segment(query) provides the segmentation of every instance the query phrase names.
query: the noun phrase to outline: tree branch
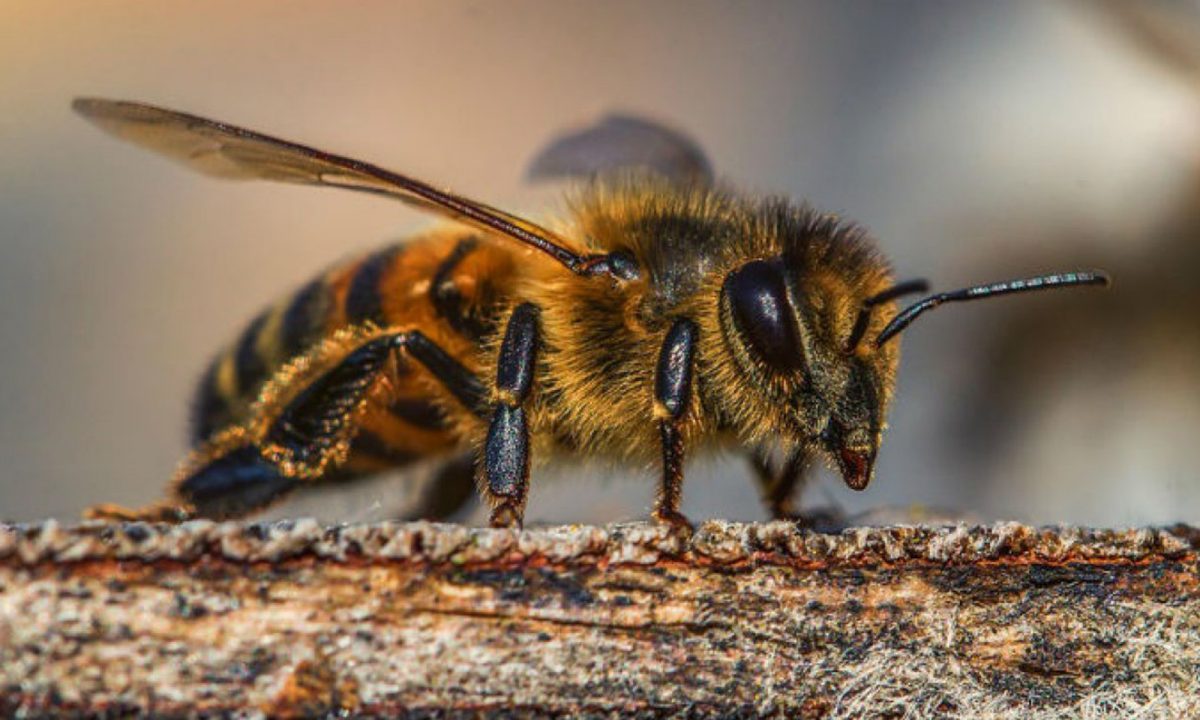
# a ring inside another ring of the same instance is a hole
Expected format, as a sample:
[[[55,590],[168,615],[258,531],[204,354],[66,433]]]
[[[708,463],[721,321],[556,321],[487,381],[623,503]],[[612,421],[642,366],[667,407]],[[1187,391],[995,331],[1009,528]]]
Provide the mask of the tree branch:
[[[1190,528],[1122,531],[1029,528],[1021,525],[867,528],[823,536],[785,524],[707,523],[689,540],[646,524],[505,531],[419,523],[322,527],[308,520],[267,524],[211,523],[60,526],[52,521],[37,525],[0,525],[0,712],[173,715],[242,712],[295,716],[337,712],[415,716],[612,714],[718,716],[858,717],[901,716],[1078,717],[1088,715],[1183,717],[1200,713],[1200,533]]]

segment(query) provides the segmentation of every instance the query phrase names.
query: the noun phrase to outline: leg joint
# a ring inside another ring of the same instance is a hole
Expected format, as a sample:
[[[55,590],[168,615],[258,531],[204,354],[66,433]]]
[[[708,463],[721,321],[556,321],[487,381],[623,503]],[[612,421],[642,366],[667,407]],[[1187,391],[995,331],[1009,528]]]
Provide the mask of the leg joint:
[[[483,384],[476,375],[419,330],[412,330],[391,336],[390,343],[392,348],[406,352],[428,369],[463,406],[477,415],[483,416],[486,393]]]

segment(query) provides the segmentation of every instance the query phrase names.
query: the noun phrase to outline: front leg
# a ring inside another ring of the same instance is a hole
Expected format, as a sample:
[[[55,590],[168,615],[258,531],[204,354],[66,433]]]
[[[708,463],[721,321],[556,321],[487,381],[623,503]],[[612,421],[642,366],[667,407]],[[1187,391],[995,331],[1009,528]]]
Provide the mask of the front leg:
[[[812,453],[800,446],[792,451],[778,470],[772,462],[769,454],[763,447],[752,451],[749,457],[762,493],[763,503],[773,519],[794,521],[800,526],[823,532],[838,532],[848,526],[848,519],[838,506],[803,511],[797,508],[798,498],[811,474]]]
[[[509,318],[497,362],[495,402],[484,449],[483,468],[485,474],[482,493],[492,506],[490,524],[494,527],[521,527],[527,498],[530,467],[528,423],[524,406],[531,393],[538,346],[538,308],[530,303],[523,303],[515,308]]]
[[[691,403],[691,387],[697,331],[696,327],[690,320],[677,319],[669,330],[661,348],[657,364],[655,382],[654,414],[658,420],[662,448],[663,472],[659,495],[653,515],[655,519],[690,531],[692,523],[679,511],[683,478],[684,448],[681,426]]]
[[[798,448],[790,453],[781,468],[776,469],[771,462],[770,454],[767,450],[760,448],[753,451],[750,457],[762,495],[763,502],[773,519],[802,519],[795,506],[795,499],[804,486],[807,479],[811,455],[802,448]]]

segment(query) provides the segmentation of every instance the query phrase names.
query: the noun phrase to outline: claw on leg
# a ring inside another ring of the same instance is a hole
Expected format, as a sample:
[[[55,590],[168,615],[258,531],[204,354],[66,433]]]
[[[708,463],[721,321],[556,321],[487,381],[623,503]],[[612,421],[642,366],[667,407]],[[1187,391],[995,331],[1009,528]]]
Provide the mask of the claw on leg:
[[[672,533],[678,534],[685,538],[690,538],[694,533],[695,529],[693,523],[684,515],[680,511],[660,508],[652,512],[652,516],[656,522],[666,525],[671,529]]]
[[[523,522],[521,510],[512,503],[508,502],[502,502],[493,509],[490,515],[490,526],[494,528],[504,528],[521,529]]]
[[[84,519],[123,522],[141,521],[148,522],[180,523],[194,518],[196,513],[190,508],[182,505],[178,505],[162,502],[141,508],[133,509],[114,504],[101,504],[90,507],[84,510],[83,515]]]

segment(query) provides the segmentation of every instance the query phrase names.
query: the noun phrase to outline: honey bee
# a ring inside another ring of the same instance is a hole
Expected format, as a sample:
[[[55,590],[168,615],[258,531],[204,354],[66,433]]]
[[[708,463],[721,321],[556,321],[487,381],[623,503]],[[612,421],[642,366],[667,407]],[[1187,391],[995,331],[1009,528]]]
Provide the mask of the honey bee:
[[[203,374],[194,406],[194,448],[181,464],[165,500],[136,511],[105,504],[87,511],[93,517],[158,520],[236,517],[260,509],[306,483],[355,477],[433,457],[447,458],[429,513],[443,516],[465,501],[476,483],[495,527],[522,525],[532,459],[575,454],[646,463],[661,457],[661,479],[653,517],[684,529],[691,526],[680,510],[685,452],[723,445],[749,453],[768,509],[776,518],[799,517],[792,502],[812,459],[825,459],[857,491],[870,484],[900,361],[897,334],[937,305],[1042,289],[1109,284],[1103,271],[1064,272],[932,294],[897,312],[896,298],[928,289],[924,281],[897,282],[870,237],[853,224],[785,199],[752,197],[713,183],[705,158],[688,138],[660,126],[622,118],[554,145],[534,166],[545,174],[594,173],[549,228],[380,167],[208,119],[134,102],[78,98],[73,108],[103,129],[210,175],[342,188],[386,196],[454,221],[330,269],[256,317]],[[618,164],[650,166],[637,172],[607,173],[598,140],[614,130],[643,138],[637,152]]]

